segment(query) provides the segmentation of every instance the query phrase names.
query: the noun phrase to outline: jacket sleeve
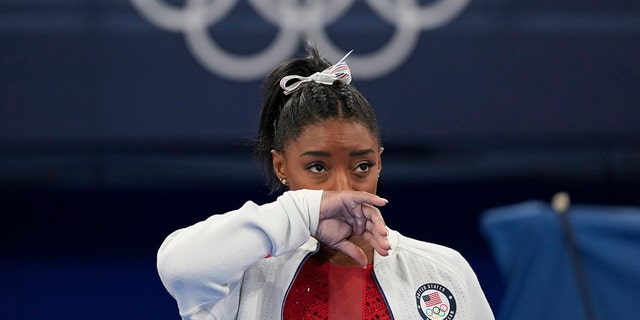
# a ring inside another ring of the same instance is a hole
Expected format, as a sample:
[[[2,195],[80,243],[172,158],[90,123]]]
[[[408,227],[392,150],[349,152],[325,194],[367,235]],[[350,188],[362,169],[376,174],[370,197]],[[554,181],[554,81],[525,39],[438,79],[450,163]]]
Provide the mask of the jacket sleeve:
[[[468,302],[469,306],[468,309],[473,319],[479,319],[494,320],[495,318],[490,305],[482,289],[477,276],[467,261],[462,258],[464,260],[459,263],[466,270],[465,275],[465,280],[467,287]]]
[[[168,292],[176,299],[181,316],[188,318],[205,307],[209,309],[218,302],[227,303],[229,296],[237,296],[241,281],[245,270],[268,255],[279,256],[304,244],[317,229],[322,190],[299,190],[286,192],[274,202],[258,206],[252,202],[247,202],[240,209],[223,214],[215,215],[186,228],[175,231],[166,238],[159,249],[157,256],[157,266],[160,277]],[[237,301],[230,301],[236,304],[237,313]],[[233,318],[232,314],[225,317]]]

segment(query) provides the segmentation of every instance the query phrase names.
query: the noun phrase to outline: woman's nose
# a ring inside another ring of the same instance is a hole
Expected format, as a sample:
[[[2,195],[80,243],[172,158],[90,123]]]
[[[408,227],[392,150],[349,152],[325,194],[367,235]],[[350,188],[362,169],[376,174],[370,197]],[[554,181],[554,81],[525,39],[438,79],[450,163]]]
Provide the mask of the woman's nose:
[[[335,191],[354,190],[351,182],[349,173],[339,172],[333,174],[332,181],[332,190]]]

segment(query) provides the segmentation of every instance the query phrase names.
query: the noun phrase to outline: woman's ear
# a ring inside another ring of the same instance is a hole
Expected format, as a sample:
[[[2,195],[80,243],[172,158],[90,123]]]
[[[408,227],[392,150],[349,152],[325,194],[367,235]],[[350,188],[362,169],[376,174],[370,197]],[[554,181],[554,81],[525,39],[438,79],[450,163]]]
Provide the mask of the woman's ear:
[[[279,180],[286,179],[287,175],[285,167],[285,162],[284,155],[281,153],[275,150],[271,150],[273,166],[274,171]]]
[[[379,175],[382,167],[382,163],[381,156],[384,150],[384,148],[383,147],[379,147],[378,160],[378,177]]]

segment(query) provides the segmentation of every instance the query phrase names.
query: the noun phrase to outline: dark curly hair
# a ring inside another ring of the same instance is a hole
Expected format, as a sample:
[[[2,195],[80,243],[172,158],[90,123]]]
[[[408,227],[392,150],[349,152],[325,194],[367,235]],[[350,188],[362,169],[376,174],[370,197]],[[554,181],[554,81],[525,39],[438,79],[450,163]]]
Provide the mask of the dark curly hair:
[[[360,124],[368,128],[381,146],[379,129],[372,107],[359,91],[352,85],[337,81],[330,85],[320,84],[312,81],[301,85],[298,89],[289,95],[285,95],[280,85],[280,81],[283,77],[291,75],[308,76],[328,68],[331,64],[319,55],[318,49],[308,44],[306,57],[296,58],[286,61],[279,65],[265,78],[262,88],[262,100],[260,121],[258,135],[255,142],[255,157],[260,163],[266,177],[266,183],[270,188],[271,193],[278,191],[284,187],[274,172],[271,151],[283,152],[287,144],[297,139],[308,126],[330,119],[341,119]]]

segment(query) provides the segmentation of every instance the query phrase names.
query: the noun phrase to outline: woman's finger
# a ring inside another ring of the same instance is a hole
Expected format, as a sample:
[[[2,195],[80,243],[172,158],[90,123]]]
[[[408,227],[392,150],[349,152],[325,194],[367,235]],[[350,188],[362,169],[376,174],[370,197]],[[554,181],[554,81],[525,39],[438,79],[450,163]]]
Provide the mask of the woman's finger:
[[[364,239],[370,243],[376,252],[383,256],[387,256],[390,249],[391,251],[391,246],[386,235],[375,235],[367,231],[362,235]]]
[[[386,224],[379,209],[370,205],[365,204],[363,207],[363,214],[367,220],[366,229],[367,230],[373,233],[379,233],[385,236],[387,235],[387,231]]]
[[[324,191],[320,208],[320,219],[325,218],[349,215],[354,216],[354,218],[361,218],[362,211],[361,206],[365,204],[376,206],[384,206],[388,201],[371,193],[355,191]]]

